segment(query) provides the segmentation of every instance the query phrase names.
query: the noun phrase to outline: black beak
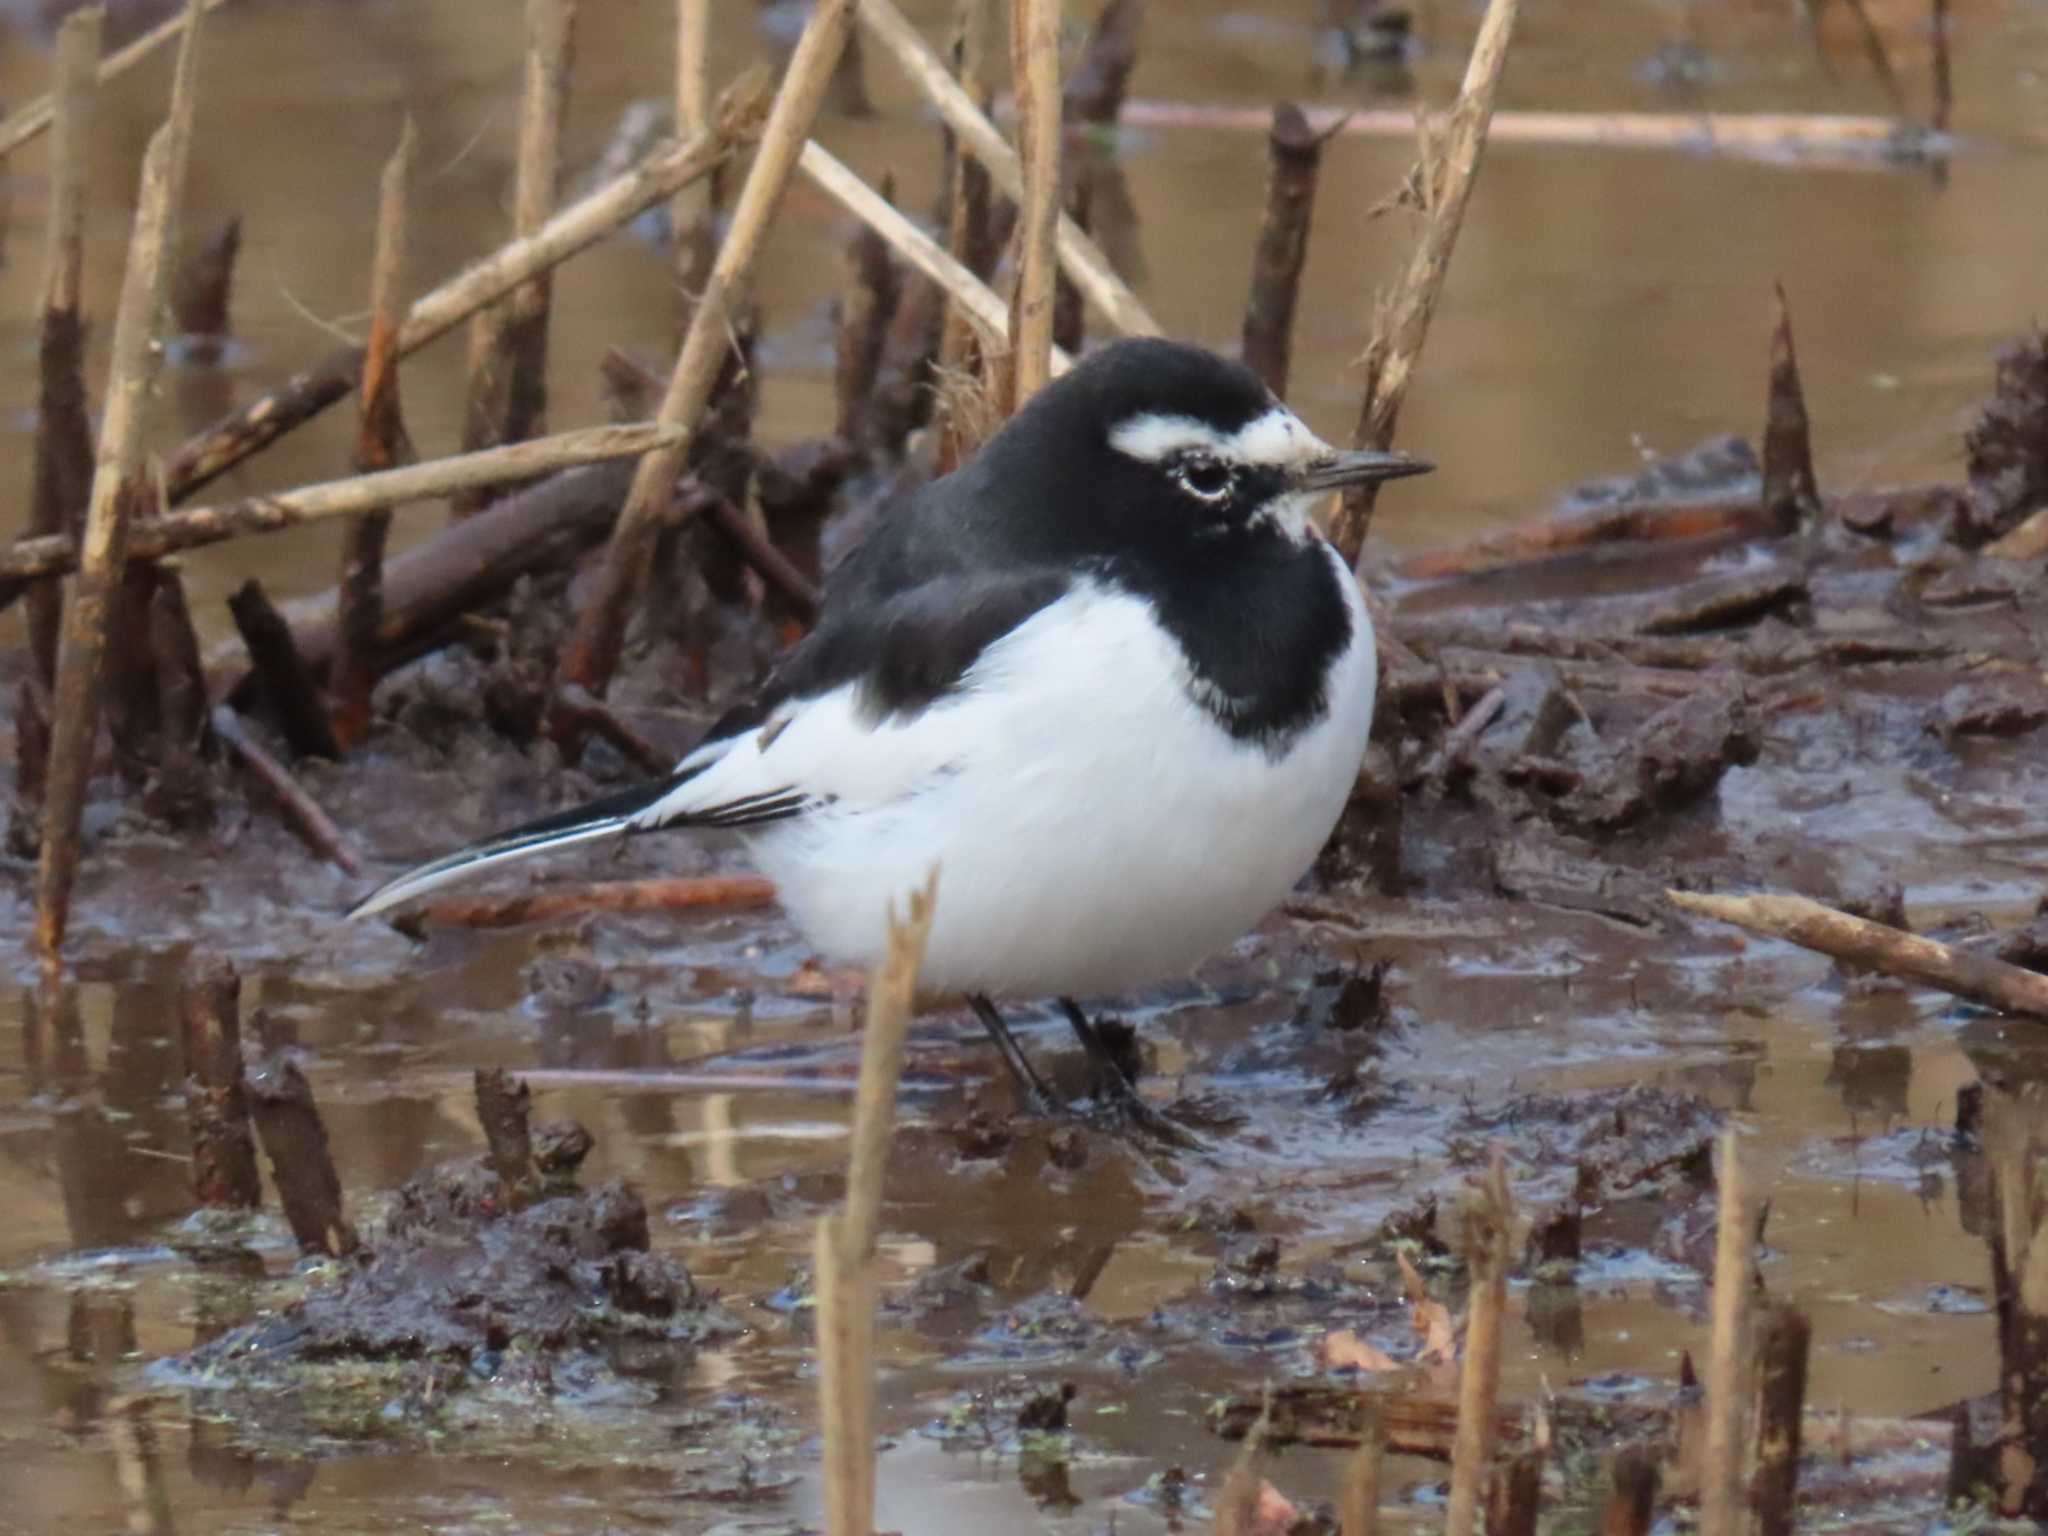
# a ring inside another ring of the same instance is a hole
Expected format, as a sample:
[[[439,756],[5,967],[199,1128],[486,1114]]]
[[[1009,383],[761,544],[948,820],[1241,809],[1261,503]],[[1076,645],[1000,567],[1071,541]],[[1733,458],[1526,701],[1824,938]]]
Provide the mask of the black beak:
[[[1427,473],[1435,468],[1432,463],[1396,452],[1356,451],[1338,453],[1307,468],[1297,479],[1297,489],[1309,492],[1320,492]]]

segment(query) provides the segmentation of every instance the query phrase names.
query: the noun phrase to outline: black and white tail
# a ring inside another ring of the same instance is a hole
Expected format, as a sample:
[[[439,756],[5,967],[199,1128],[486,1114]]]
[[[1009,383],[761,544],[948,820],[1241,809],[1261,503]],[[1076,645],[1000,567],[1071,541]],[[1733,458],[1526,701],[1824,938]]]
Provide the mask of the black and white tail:
[[[374,915],[440,887],[499,864],[601,838],[624,835],[642,827],[642,814],[676,789],[676,779],[653,781],[538,820],[473,844],[418,867],[379,888],[349,910],[350,919]]]

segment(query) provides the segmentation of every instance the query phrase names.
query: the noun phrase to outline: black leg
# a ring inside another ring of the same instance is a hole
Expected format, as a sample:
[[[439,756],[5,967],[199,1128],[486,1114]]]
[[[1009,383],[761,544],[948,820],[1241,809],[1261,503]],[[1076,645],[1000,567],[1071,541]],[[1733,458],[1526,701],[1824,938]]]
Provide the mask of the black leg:
[[[967,994],[969,1005],[986,1030],[1031,1108],[1043,1114],[1056,1102],[1044,1082],[1033,1068],[990,998],[985,994]]]
[[[1111,1112],[1170,1145],[1187,1148],[1198,1144],[1187,1132],[1153,1108],[1141,1096],[1078,1003],[1070,997],[1061,997],[1058,1002],[1088,1057],[1098,1097]]]

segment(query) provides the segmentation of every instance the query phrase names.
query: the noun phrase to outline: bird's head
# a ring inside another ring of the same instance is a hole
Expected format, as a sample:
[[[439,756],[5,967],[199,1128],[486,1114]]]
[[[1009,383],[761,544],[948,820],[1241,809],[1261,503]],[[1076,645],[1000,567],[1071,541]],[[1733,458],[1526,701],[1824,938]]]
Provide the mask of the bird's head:
[[[1340,488],[1428,472],[1431,464],[1399,453],[1337,450],[1318,437],[1244,365],[1198,347],[1160,340],[1131,340],[1104,347],[1042,391],[991,446],[1013,462],[1012,480],[1049,482],[1043,504],[1058,503],[1077,534],[1100,531],[1122,544],[1265,535],[1302,543],[1314,537],[1310,512]]]

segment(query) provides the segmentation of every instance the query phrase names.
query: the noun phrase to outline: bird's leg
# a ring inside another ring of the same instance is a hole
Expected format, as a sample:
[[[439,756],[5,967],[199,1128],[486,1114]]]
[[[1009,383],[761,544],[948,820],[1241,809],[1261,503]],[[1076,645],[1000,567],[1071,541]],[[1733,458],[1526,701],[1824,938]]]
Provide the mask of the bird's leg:
[[[986,1030],[1016,1082],[1028,1105],[1034,1112],[1045,1113],[1056,1102],[1044,1081],[1032,1066],[990,998],[985,994],[967,994],[969,1006]]]
[[[1107,1109],[1158,1139],[1176,1147],[1191,1147],[1198,1144],[1180,1127],[1151,1106],[1140,1095],[1093,1023],[1073,998],[1063,996],[1057,1000],[1087,1055],[1097,1094]]]

